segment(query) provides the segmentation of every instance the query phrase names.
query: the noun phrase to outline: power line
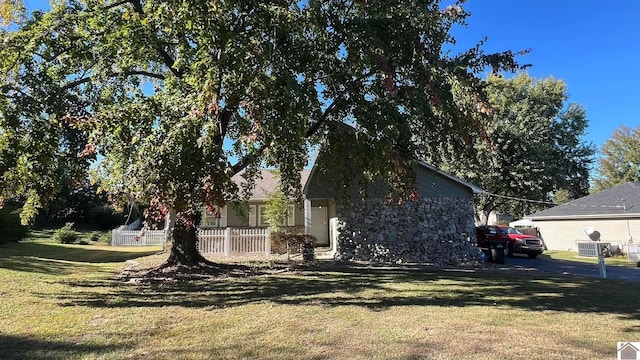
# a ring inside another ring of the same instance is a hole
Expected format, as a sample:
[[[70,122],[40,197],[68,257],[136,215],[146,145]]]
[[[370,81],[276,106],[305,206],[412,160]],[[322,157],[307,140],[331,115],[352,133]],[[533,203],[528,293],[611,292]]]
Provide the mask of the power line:
[[[555,203],[537,200],[533,200],[529,199],[521,198],[497,194],[488,192],[485,191],[484,194],[486,194],[490,196],[492,196],[509,199],[514,200],[523,201],[525,202],[538,203],[550,205],[560,205]]]
[[[556,205],[554,206],[562,205],[566,205],[575,207],[604,208],[624,208],[626,211],[626,206],[604,205],[583,205],[566,203],[564,204],[559,204],[551,202],[537,200],[533,200],[529,199],[503,195],[487,192],[485,190],[484,194],[497,197],[526,202],[537,203],[549,205]]]

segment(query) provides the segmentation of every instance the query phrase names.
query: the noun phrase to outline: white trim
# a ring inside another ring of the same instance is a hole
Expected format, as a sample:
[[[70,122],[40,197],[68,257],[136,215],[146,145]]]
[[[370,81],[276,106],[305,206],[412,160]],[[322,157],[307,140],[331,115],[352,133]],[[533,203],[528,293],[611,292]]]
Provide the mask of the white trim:
[[[266,212],[267,205],[258,205],[257,207],[257,211],[258,210],[256,215],[257,219],[257,226],[262,227],[266,226],[268,227],[269,225],[267,221],[263,221],[263,210]]]
[[[463,180],[455,176],[445,172],[423,161],[418,161],[418,164],[432,170],[439,174],[452,180],[462,185],[470,188],[474,194],[479,194],[485,192],[485,190],[473,184]]]
[[[305,233],[309,234],[311,231],[311,200],[309,199],[305,199],[304,202],[304,220]]]

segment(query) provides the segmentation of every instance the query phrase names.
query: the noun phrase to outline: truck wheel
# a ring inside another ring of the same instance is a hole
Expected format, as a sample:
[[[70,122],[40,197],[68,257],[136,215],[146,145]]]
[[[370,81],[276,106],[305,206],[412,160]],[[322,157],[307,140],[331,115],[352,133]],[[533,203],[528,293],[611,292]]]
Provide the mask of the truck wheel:
[[[531,259],[533,259],[538,258],[536,257],[540,254],[536,252],[532,253],[528,253],[528,257]]]

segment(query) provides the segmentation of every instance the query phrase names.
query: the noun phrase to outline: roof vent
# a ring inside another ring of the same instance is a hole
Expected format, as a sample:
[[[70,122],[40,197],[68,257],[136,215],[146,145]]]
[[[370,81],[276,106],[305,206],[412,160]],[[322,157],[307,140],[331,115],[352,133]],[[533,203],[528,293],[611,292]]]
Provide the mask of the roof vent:
[[[598,231],[591,227],[587,227],[583,229],[583,232],[593,241],[599,241],[600,239],[601,234]]]

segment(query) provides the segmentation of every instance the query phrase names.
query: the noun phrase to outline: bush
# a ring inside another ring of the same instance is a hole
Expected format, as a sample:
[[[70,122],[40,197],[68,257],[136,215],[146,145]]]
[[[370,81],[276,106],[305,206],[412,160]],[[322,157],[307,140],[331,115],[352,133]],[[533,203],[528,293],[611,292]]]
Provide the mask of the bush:
[[[27,235],[28,227],[22,225],[19,216],[21,210],[19,207],[6,205],[0,209],[0,244],[9,241],[18,241],[22,239]]]
[[[290,253],[302,253],[304,261],[312,261],[314,258],[315,237],[309,234],[297,233],[275,232],[271,234],[271,246],[272,252],[279,254],[283,254],[287,253],[287,247]]]
[[[101,234],[98,240],[98,242],[102,243],[109,244],[111,240],[111,232],[106,232]]]
[[[59,229],[54,232],[53,239],[63,244],[71,244],[75,242],[78,238],[78,234],[73,230],[74,223],[66,223],[66,225]]]
[[[98,232],[92,232],[90,236],[89,235],[89,240],[93,242],[98,242],[100,240],[101,236],[102,235]]]

